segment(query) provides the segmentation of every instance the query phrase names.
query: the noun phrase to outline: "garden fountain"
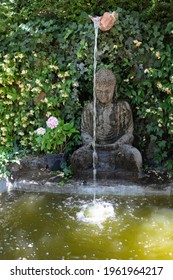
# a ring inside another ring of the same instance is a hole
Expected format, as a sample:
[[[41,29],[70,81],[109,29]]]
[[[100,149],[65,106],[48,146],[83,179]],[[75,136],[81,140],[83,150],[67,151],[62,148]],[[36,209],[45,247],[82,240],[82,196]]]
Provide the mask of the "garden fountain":
[[[109,30],[113,25],[115,21],[115,14],[105,13],[102,18],[98,17],[92,18],[94,23],[95,33],[94,60],[93,96],[93,101],[86,106],[83,111],[81,123],[81,134],[83,142],[83,146],[73,153],[71,161],[72,169],[75,177],[87,179],[93,177],[93,183],[96,184],[96,177],[103,179],[127,178],[128,179],[140,177],[142,176],[142,158],[140,153],[136,148],[132,146],[133,138],[133,122],[131,109],[129,105],[126,101],[118,101],[114,99],[114,93],[116,85],[116,78],[111,70],[104,68],[100,69],[96,74],[97,60],[97,45],[98,27],[105,31]]]
[[[125,102],[121,102],[114,105],[113,96],[116,80],[111,70],[102,69],[97,72],[95,63],[94,85],[95,103],[96,111],[93,115],[93,102],[84,111],[82,119],[82,134],[84,141],[84,146],[75,152],[73,156],[73,168],[79,178],[93,178],[93,184],[80,184],[75,182],[62,186],[43,178],[42,172],[42,181],[27,180],[26,175],[24,179],[20,178],[13,181],[9,192],[4,192],[4,182],[2,186],[2,193],[0,197],[0,259],[26,259],[30,260],[47,259],[69,259],[73,260],[92,259],[118,259],[122,260],[165,259],[173,259],[172,237],[173,233],[173,199],[171,185],[162,190],[153,189],[148,186],[143,187],[133,184],[119,184],[115,186],[115,178],[136,178],[142,174],[142,159],[138,150],[132,146],[133,134],[133,124],[130,106]],[[98,20],[95,28],[98,33],[98,27],[104,31],[109,29],[114,20],[107,14]],[[114,178],[103,185],[97,184],[97,178]],[[104,18],[109,17],[109,24],[105,25]],[[108,88],[105,97],[103,89]],[[96,122],[99,115],[102,122]],[[111,130],[110,121],[115,129]],[[94,197],[97,192],[97,199]]]
[[[97,17],[93,18],[95,33],[94,60],[93,96],[93,102],[89,103],[84,109],[81,122],[81,133],[84,145],[72,154],[71,165],[75,177],[87,179],[93,177],[93,184],[95,188],[97,183],[96,178],[102,178],[107,179],[120,177],[118,178],[140,177],[142,174],[142,158],[140,153],[136,148],[132,147],[133,135],[133,123],[131,110],[129,104],[124,101],[114,101],[113,99],[116,83],[116,79],[112,71],[104,68],[99,70],[96,74],[97,60],[97,45],[98,29],[100,26],[102,30],[107,31],[113,26],[115,19],[113,15],[106,12],[101,18]],[[87,211],[85,208],[85,213],[93,218],[94,222],[97,218],[97,212],[101,212],[106,218],[108,213],[112,216],[112,205],[107,205],[106,210],[104,205],[96,202],[95,197],[96,191],[94,191],[94,197],[93,204],[87,206]]]

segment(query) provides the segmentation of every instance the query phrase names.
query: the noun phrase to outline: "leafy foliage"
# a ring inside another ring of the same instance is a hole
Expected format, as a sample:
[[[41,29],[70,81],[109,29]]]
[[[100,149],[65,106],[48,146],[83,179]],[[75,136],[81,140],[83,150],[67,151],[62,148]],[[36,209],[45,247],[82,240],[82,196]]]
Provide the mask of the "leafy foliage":
[[[11,16],[15,17],[15,21],[19,21],[17,22],[32,20],[39,16],[40,17],[48,19],[58,18],[63,24],[69,21],[74,21],[78,22],[78,18],[81,14],[86,15],[90,14],[95,15],[102,15],[106,11],[112,11],[118,8],[122,8],[128,13],[138,12],[140,18],[146,22],[150,21],[153,22],[159,21],[157,22],[167,23],[171,21],[173,16],[173,5],[172,0],[143,0],[139,2],[138,0],[110,0],[106,1],[100,0],[73,0],[73,4],[70,0],[25,0],[22,1],[18,0],[6,0],[1,4],[1,13],[3,18]],[[11,18],[12,22],[14,20]]]
[[[74,124],[72,122],[70,123],[64,123],[64,121],[59,119],[58,122],[57,126],[51,128],[49,127],[45,128],[47,129],[41,128],[43,127],[37,129],[35,134],[35,138],[34,140],[38,143],[37,150],[39,151],[43,151],[48,154],[49,153],[53,153],[55,154],[66,153],[70,151],[74,143],[75,142],[70,141],[70,139],[73,135],[74,140],[78,131],[74,128]]]
[[[94,36],[94,27],[87,14],[96,14],[100,15],[106,10],[116,11],[119,15],[119,19],[116,25],[108,32],[99,31],[98,52],[98,67],[107,67],[113,70],[117,78],[117,98],[127,99],[130,103],[134,114],[136,146],[142,151],[144,160],[149,164],[158,165],[162,164],[169,169],[173,169],[173,149],[172,145],[173,137],[173,66],[172,62],[173,50],[172,40],[173,34],[173,22],[169,21],[172,11],[171,1],[133,1],[74,1],[73,5],[69,4],[70,0],[57,1],[53,0],[29,1],[8,0],[1,4],[0,47],[0,135],[1,139],[0,147],[9,150],[29,149],[34,152],[39,151],[34,142],[35,130],[39,127],[44,126],[46,119],[51,115],[61,119],[66,123],[74,123],[76,129],[80,130],[80,120],[81,110],[85,101],[92,98],[93,60]],[[71,139],[71,151],[81,143],[80,134]],[[159,7],[164,4],[170,7],[166,18],[161,16],[162,12]],[[153,15],[156,10],[161,12],[156,13],[153,19]],[[126,8],[126,10],[117,7],[119,6]],[[163,24],[155,21],[160,20]]]

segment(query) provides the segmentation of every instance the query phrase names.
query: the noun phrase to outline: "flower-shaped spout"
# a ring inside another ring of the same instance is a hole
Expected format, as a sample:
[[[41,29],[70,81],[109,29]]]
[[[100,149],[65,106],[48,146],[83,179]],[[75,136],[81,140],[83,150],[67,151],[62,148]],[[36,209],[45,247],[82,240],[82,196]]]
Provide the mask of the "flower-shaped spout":
[[[118,17],[118,14],[116,12],[110,13],[106,12],[102,15],[104,16],[99,17],[99,29],[103,31],[107,31],[112,28]],[[94,20],[95,18],[91,16],[89,16],[94,23]]]

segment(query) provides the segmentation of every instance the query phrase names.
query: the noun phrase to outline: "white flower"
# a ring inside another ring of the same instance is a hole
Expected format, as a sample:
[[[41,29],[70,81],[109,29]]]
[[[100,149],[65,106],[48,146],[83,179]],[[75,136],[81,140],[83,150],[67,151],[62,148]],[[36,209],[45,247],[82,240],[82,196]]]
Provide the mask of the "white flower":
[[[6,132],[8,130],[4,127],[1,127],[1,131]]]
[[[27,73],[27,70],[22,70],[21,74],[24,75]]]
[[[46,118],[47,116],[48,118],[51,116],[51,112],[47,112],[46,114]]]
[[[24,136],[24,133],[22,132],[17,133],[21,136]]]
[[[133,40],[133,43],[138,47],[140,47],[142,43],[142,42],[137,40]]]
[[[158,50],[155,54],[158,59],[160,59],[161,58],[160,53]]]
[[[144,73],[149,73],[149,69],[146,68],[144,71]]]
[[[12,97],[9,93],[7,96],[8,99],[12,99]]]
[[[46,131],[46,129],[42,127],[41,127],[36,130],[36,134],[40,135],[44,135]]]
[[[42,86],[42,84],[40,80],[38,79],[36,79],[35,83],[40,86]]]

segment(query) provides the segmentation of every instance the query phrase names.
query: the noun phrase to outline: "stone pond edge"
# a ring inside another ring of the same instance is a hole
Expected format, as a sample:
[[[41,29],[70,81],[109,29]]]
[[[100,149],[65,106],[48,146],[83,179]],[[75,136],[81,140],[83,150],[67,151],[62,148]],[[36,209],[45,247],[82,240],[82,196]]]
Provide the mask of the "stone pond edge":
[[[44,182],[32,180],[23,179],[16,180],[12,182],[7,178],[9,177],[5,177],[0,180],[0,194],[6,192],[14,191],[31,192],[35,192],[40,193],[40,192],[61,194],[76,195],[92,195],[95,193],[99,195],[113,195],[142,196],[153,195],[157,196],[162,195],[173,196],[173,183],[161,186],[158,189],[157,186],[153,184],[145,186],[136,183],[126,182],[121,181],[123,180],[113,181],[107,181],[107,184],[101,182],[98,182],[96,186],[92,186],[92,182],[84,183],[80,181],[73,180],[69,183],[62,185],[56,182],[49,182],[51,181]]]

